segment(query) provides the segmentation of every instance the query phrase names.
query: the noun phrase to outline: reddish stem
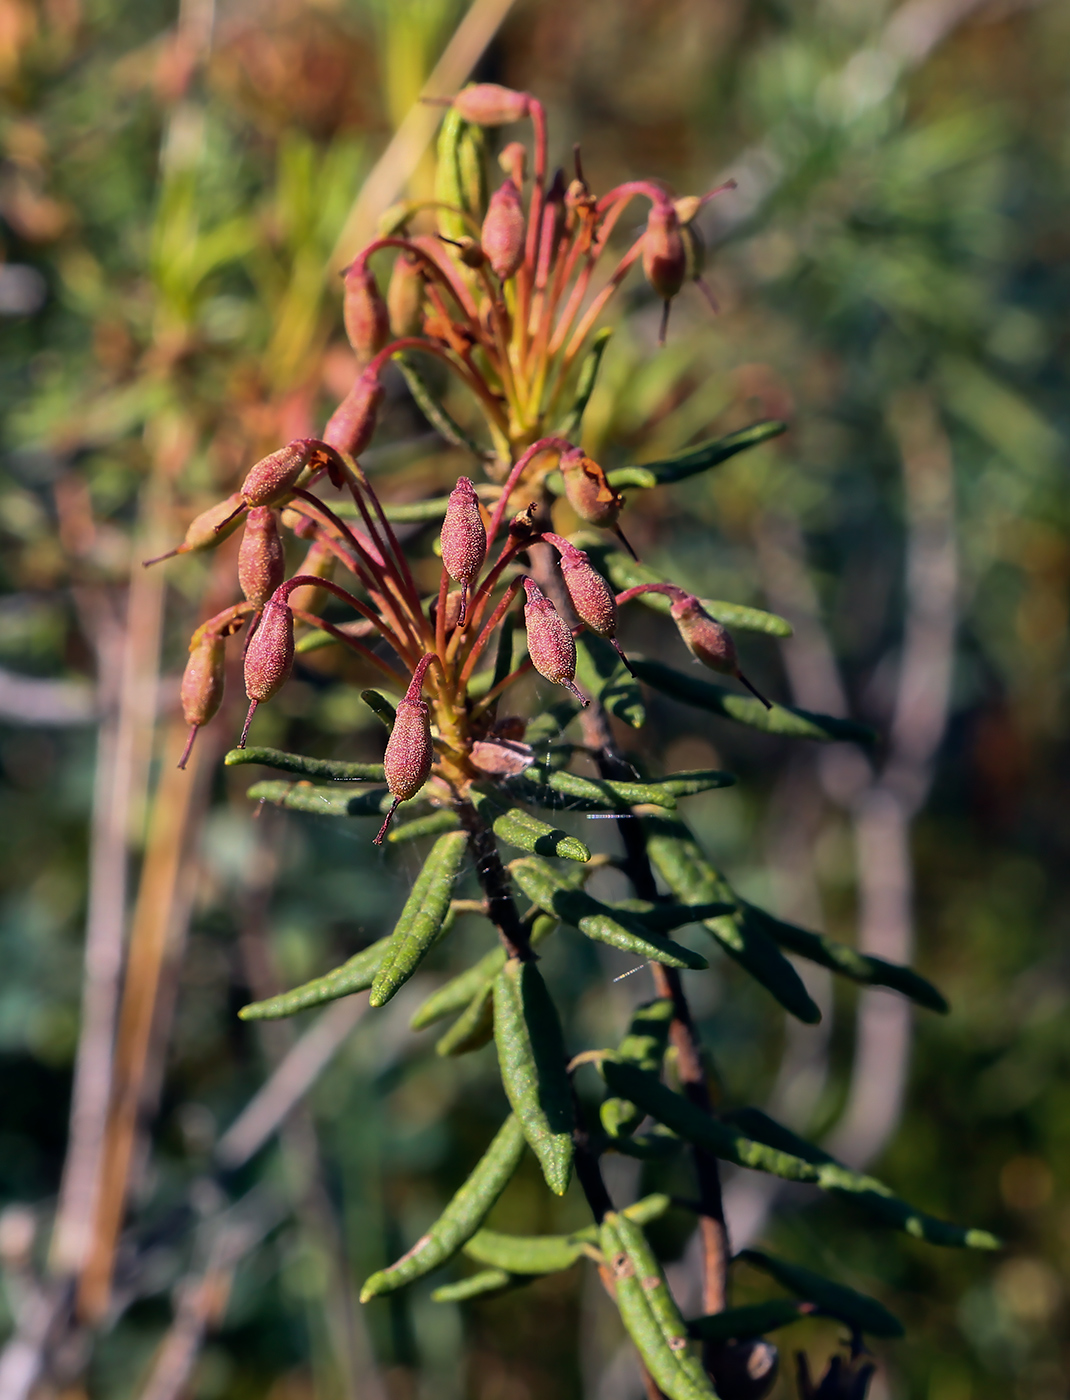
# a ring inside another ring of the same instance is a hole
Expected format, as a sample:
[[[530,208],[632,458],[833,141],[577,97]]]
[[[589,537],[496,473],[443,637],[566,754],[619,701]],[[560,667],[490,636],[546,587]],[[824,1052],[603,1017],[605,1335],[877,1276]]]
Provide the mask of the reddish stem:
[[[549,436],[538,440],[527,449],[512,469],[502,489],[501,495],[495,507],[487,534],[488,549],[494,539],[506,510],[509,499],[532,460],[543,452],[552,450],[563,451],[571,449],[573,444],[558,436]]]
[[[518,592],[522,581],[518,578],[513,580],[497,606],[474,644],[466,659],[460,675],[460,688],[463,690],[474,668],[475,663],[488,642],[494,630],[502,619]]]

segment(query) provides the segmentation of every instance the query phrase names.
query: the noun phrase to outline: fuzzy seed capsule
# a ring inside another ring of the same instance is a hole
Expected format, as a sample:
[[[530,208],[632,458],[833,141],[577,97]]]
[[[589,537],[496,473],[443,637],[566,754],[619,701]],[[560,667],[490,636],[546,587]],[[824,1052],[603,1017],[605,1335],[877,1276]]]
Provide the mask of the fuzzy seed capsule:
[[[733,639],[726,628],[709,615],[695,596],[686,593],[673,600],[670,611],[682,638],[690,651],[703,665],[722,674],[737,675],[738,663]]]
[[[534,668],[547,680],[565,687],[586,707],[590,702],[575,685],[576,649],[571,630],[533,580],[525,578],[526,603],[524,610],[528,652]]]
[[[615,638],[618,612],[613,590],[605,578],[592,566],[587,553],[556,537],[551,541],[560,552],[560,566],[565,584],[577,616],[596,635],[609,639]]]
[[[377,376],[366,371],[358,377],[349,393],[336,408],[324,430],[323,441],[340,452],[357,458],[366,448],[374,435],[378,411],[385,394]]]
[[[480,126],[495,126],[515,122],[527,116],[530,108],[530,96],[497,84],[486,83],[469,86],[454,98],[453,105],[464,120]]]
[[[441,534],[442,560],[449,577],[462,585],[462,609],[459,621],[464,621],[464,609],[471,584],[478,576],[486,557],[487,540],[478,500],[471,480],[461,476],[450,496]]]
[[[188,527],[182,544],[158,557],[144,561],[145,567],[188,552],[199,552],[214,548],[236,530],[241,522],[243,499],[241,492],[234,492],[224,500],[215,504],[195,517]]]
[[[285,575],[285,557],[283,543],[274,514],[271,507],[255,507],[248,512],[243,536],[239,550],[237,570],[239,584],[246,599],[261,609],[282,582]]]
[[[653,290],[666,301],[671,300],[681,289],[686,278],[687,266],[686,253],[680,231],[680,220],[672,203],[658,201],[650,210],[643,242],[642,262],[645,275]]]
[[[366,263],[359,259],[346,270],[343,306],[343,317],[347,336],[360,364],[364,365],[389,342],[390,320],[387,305],[380,292],[376,279]]]
[[[374,842],[381,845],[397,805],[415,796],[426,782],[431,770],[434,754],[430,725],[429,705],[421,697],[424,675],[435,656],[427,655],[418,663],[405,696],[398,703],[393,727],[384,753],[384,770],[393,804]]]
[[[245,655],[244,674],[246,693],[251,703],[239,745],[243,748],[250,724],[257,705],[272,698],[281,688],[290,675],[294,657],[294,622],[292,610],[285,599],[273,596],[265,605],[258,628],[251,638]]]
[[[481,230],[481,243],[492,269],[502,283],[514,276],[523,262],[525,247],[526,223],[520,192],[513,179],[509,178],[491,196],[488,211]]]
[[[180,698],[184,720],[190,727],[187,744],[178,764],[178,768],[185,768],[199,728],[208,723],[218,711],[223,699],[225,654],[224,637],[216,633],[198,631],[191,642],[189,658],[181,681]]]
[[[242,484],[240,491],[242,501],[250,508],[278,504],[288,496],[314,455],[315,445],[311,439],[297,439],[257,462],[250,470]]]
[[[425,282],[422,269],[418,261],[404,252],[395,260],[387,293],[387,302],[390,330],[395,338],[419,335],[423,324],[423,309]]]
[[[564,481],[566,496],[575,513],[586,523],[602,528],[613,528],[616,524],[624,498],[611,486],[601,466],[576,448],[562,455],[560,466]]]

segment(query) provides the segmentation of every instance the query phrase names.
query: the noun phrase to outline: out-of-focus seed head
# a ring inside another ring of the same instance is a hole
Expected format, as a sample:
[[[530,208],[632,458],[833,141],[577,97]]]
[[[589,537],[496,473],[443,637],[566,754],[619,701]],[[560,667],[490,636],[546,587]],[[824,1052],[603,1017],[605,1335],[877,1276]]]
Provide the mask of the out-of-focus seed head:
[[[425,279],[418,259],[403,252],[395,259],[387,294],[387,302],[390,330],[395,338],[418,335],[422,329]]]
[[[671,300],[681,289],[686,278],[686,253],[680,230],[680,222],[672,203],[656,201],[650,209],[643,241],[642,263],[645,275],[653,290],[666,301]]]
[[[143,561],[145,567],[188,552],[200,552],[216,547],[237,529],[241,521],[245,502],[241,492],[234,492],[224,500],[215,504],[195,517],[188,527],[182,544],[157,557]]]
[[[742,1342],[730,1342],[712,1346],[708,1350],[708,1360],[719,1395],[728,1400],[764,1400],[776,1381],[779,1367],[779,1355],[777,1347],[762,1337]],[[838,1400],[846,1400],[846,1396],[840,1396]]]
[[[577,448],[562,454],[560,464],[567,498],[574,511],[584,522],[602,528],[611,528],[616,525],[624,498],[610,485],[602,467]]]
[[[471,85],[463,90],[454,98],[453,105],[464,120],[480,126],[497,126],[521,120],[528,115],[531,100],[529,94],[518,92],[497,84],[485,83]]]
[[[670,612],[687,647],[702,664],[722,674],[738,675],[738,662],[734,642],[727,629],[708,614],[695,595],[682,594],[671,603]]]
[[[512,178],[508,178],[492,195],[481,233],[482,246],[493,271],[503,283],[514,276],[523,263],[526,228],[526,221],[519,189]]]
[[[364,261],[358,258],[346,271],[343,305],[343,314],[346,333],[360,365],[364,365],[387,344],[390,336],[390,318],[386,302],[383,298],[374,275]]]
[[[565,541],[554,540],[555,546],[560,550],[560,566],[565,584],[577,616],[591,631],[604,638],[611,639],[615,637],[617,625],[617,605],[612,587],[591,563],[586,553]]]
[[[198,632],[191,641],[188,661],[181,682],[180,695],[183,717],[187,724],[200,727],[209,722],[217,712],[222,702],[224,690],[225,641],[221,635],[210,632],[204,633]]]
[[[487,550],[487,539],[478,501],[472,482],[467,477],[460,477],[450,496],[441,533],[442,560],[447,573],[453,580],[462,584],[462,601],[459,621],[463,622],[468,592],[484,563]]]
[[[317,535],[318,527],[315,521],[305,514],[303,510],[292,505],[288,505],[281,510],[281,524],[299,539],[313,539]]]
[[[477,269],[483,266],[487,260],[486,254],[480,242],[469,235],[465,235],[456,239],[442,239],[454,247],[457,251],[457,256],[466,267]]]
[[[324,429],[323,440],[338,451],[357,458],[366,448],[374,435],[378,412],[384,396],[384,391],[377,374],[366,371],[358,377],[349,393],[337,407]]]
[[[292,611],[287,600],[273,596],[266,603],[257,629],[250,641],[245,654],[244,671],[246,693],[250,700],[260,702],[270,700],[279,691],[290,675],[294,657],[294,621]]]
[[[249,508],[279,504],[288,496],[314,455],[315,443],[308,439],[297,439],[262,459],[252,467],[242,484],[240,496]]]
[[[518,189],[522,187],[526,177],[527,165],[527,150],[521,142],[510,142],[503,148],[498,157],[499,166],[512,180]]]
[[[534,668],[546,679],[569,689],[585,707],[590,702],[575,685],[576,649],[571,629],[559,615],[554,606],[532,579],[524,578],[526,601],[524,610],[528,652]]]
[[[681,227],[686,227],[690,225],[705,202],[701,196],[690,195],[681,197],[674,201],[673,206]]]
[[[296,572],[299,575],[330,579],[333,571],[336,556],[328,544],[321,539],[313,539],[304,560]],[[324,596],[324,591],[310,584],[300,586],[287,593],[290,609],[318,613],[320,602]]]
[[[261,609],[281,583],[285,575],[285,556],[283,544],[274,513],[270,507],[255,507],[247,513],[244,533],[239,550],[237,570],[239,584],[246,599]]]

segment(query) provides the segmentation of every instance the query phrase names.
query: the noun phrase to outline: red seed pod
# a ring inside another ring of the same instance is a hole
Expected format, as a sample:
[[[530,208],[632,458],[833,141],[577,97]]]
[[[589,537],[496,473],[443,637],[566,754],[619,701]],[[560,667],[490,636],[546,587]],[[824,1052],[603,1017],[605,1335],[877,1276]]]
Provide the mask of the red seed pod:
[[[524,578],[527,602],[524,610],[528,652],[534,668],[547,680],[566,687],[585,707],[590,703],[574,683],[576,664],[576,649],[571,630],[532,579]]]
[[[531,100],[529,95],[495,84],[473,84],[454,97],[453,105],[464,120],[480,126],[496,126],[521,120],[528,115]]]
[[[377,375],[366,371],[358,377],[349,393],[333,413],[324,430],[323,441],[340,452],[356,457],[366,449],[374,434],[378,411],[384,396],[384,391]]]
[[[644,272],[651,286],[659,296],[668,301],[680,291],[686,278],[687,268],[686,253],[680,231],[680,220],[672,203],[658,201],[651,207],[643,241],[642,259]]]
[[[560,553],[560,566],[565,585],[577,616],[591,631],[604,638],[611,639],[615,637],[617,624],[617,606],[614,593],[609,583],[591,564],[587,553],[553,535],[550,539]]]
[[[381,845],[397,805],[415,796],[426,782],[432,767],[434,752],[430,727],[429,708],[421,695],[423,681],[428,667],[435,658],[432,654],[422,658],[416,668],[405,696],[398,703],[394,724],[384,753],[384,769],[393,804],[374,842]]]
[[[602,528],[613,528],[616,524],[624,498],[610,485],[602,467],[577,448],[562,454],[560,462],[567,499],[578,516],[586,523]]]
[[[348,338],[360,364],[364,365],[387,344],[390,336],[390,320],[387,305],[381,294],[375,277],[364,261],[359,259],[346,270],[343,309],[344,324]]]
[[[258,608],[262,608],[281,583],[285,575],[285,557],[283,544],[274,513],[269,507],[254,507],[248,513],[238,556],[237,572],[239,584],[246,599]]]
[[[219,710],[224,692],[225,643],[222,635],[198,630],[190,644],[190,655],[181,681],[180,696],[183,716],[190,729],[186,746],[177,766],[184,769],[189,758],[198,729],[210,721]]]
[[[242,500],[248,508],[280,504],[290,493],[315,453],[315,443],[309,439],[297,439],[261,460],[252,467],[242,484],[240,491]]]
[[[442,561],[447,573],[451,579],[462,584],[462,609],[459,621],[463,623],[467,597],[471,584],[478,576],[486,557],[487,545],[486,533],[473,483],[466,477],[460,477],[450,495],[441,534]]]
[[[240,492],[234,492],[224,500],[212,506],[195,517],[188,527],[182,544],[160,556],[144,561],[145,567],[188,552],[198,552],[214,548],[237,529],[241,521],[242,510],[244,502]]]
[[[391,333],[397,338],[419,335],[422,328],[425,281],[422,268],[418,260],[403,252],[395,259],[387,294],[387,303]]]
[[[487,213],[481,232],[482,245],[494,273],[503,282],[514,276],[523,263],[525,247],[526,221],[519,189],[513,179],[509,178],[491,196]]]
[[[250,640],[245,654],[244,673],[246,693],[251,702],[239,746],[244,747],[250,723],[257,704],[271,699],[281,688],[290,675],[294,657],[294,621],[292,611],[286,599],[273,596],[265,605],[258,628]]]
[[[740,681],[769,709],[771,704],[740,671],[734,641],[726,628],[709,615],[696,597],[685,593],[681,590],[671,603],[670,612],[687,647],[702,664],[719,673],[733,676]]]

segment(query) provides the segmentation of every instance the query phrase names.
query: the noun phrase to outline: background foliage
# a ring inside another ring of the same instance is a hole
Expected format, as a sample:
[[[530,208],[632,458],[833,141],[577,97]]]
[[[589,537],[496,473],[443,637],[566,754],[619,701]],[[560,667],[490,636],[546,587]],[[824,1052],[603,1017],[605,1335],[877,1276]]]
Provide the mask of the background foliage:
[[[742,184],[706,223],[718,319],[695,292],[678,299],[667,350],[653,354],[659,308],[637,282],[609,347],[583,443],[608,466],[649,459],[762,416],[791,417],[791,436],[646,500],[629,517],[641,554],[702,595],[773,607],[797,621],[796,647],[748,637],[744,664],[767,691],[799,695],[827,636],[841,669],[849,714],[888,728],[904,636],[908,526],[901,459],[919,422],[953,460],[958,615],[950,709],[930,795],[913,828],[917,964],[952,1001],[949,1018],[918,1013],[903,1121],[877,1163],[883,1179],[927,1210],[997,1230],[1009,1249],[993,1259],[853,1234],[849,1218],[792,1196],[781,1199],[764,1237],[805,1263],[833,1254],[907,1323],[908,1341],[883,1344],[875,1392],[934,1400],[1063,1395],[1070,1380],[1067,1032],[1067,588],[1070,576],[1066,475],[1070,14],[1057,4],[946,7],[912,0],[895,29],[881,3],[529,2],[515,7],[478,71],[546,100],[563,159],[578,138],[593,187],[652,171],[685,193],[732,169]],[[220,5],[208,50],[204,7],[109,0],[1,0],[0,284],[2,741],[0,1193],[35,1210],[42,1259],[62,1161],[78,1015],[97,713],[111,704],[130,564],[165,544],[257,454],[323,419],[352,376],[330,256],[359,185],[459,16],[446,1]],[[339,1278],[367,1276],[432,1219],[503,1115],[487,1051],[445,1067],[418,1050],[402,1013],[357,1027],[317,1085],[308,1115],[244,1167],[241,1183],[277,1182],[297,1206],[238,1270],[224,1322],[205,1348],[193,1391],[201,1397],[371,1394],[378,1380],[346,1381]],[[252,823],[240,773],[215,773],[158,1117],[134,1205],[139,1230],[160,1229],[154,1277],[96,1350],[92,1395],[138,1395],[192,1237],[169,1226],[176,1202],[204,1200],[211,1149],[286,1046],[234,1018],[249,993],[309,978],[383,931],[416,866],[324,821],[272,813]],[[654,763],[734,769],[741,782],[688,808],[708,847],[744,892],[852,942],[858,903],[857,823],[819,759],[655,699],[655,723],[628,741]],[[533,1397],[622,1394],[631,1382],[609,1311],[576,1271],[480,1306],[433,1305],[427,1288],[368,1308],[365,1320],[392,1395]],[[730,1096],[768,1102],[796,1066],[794,1127],[833,1132],[847,1100],[854,1058],[854,989],[825,989],[826,1030],[788,1036],[767,998],[721,961],[695,1005]],[[187,636],[214,576],[194,561],[139,589],[141,713],[164,717],[134,730],[128,827],[135,877]],[[346,757],[377,757],[382,735],[359,703],[359,673],[313,656],[263,719],[259,742]],[[609,980],[621,967],[573,944],[543,961],[577,1047],[610,1041],[640,989]],[[460,466],[399,394],[368,464],[402,498],[452,482]],[[531,1170],[492,1219],[508,1230],[564,1230],[583,1223],[582,1199],[549,1202]],[[19,1215],[0,1217],[9,1312],[19,1309]],[[687,1291],[685,1242],[671,1214],[655,1238]],[[811,1351],[834,1346],[837,1329],[802,1323]],[[658,650],[654,621],[634,631],[637,650]]]

